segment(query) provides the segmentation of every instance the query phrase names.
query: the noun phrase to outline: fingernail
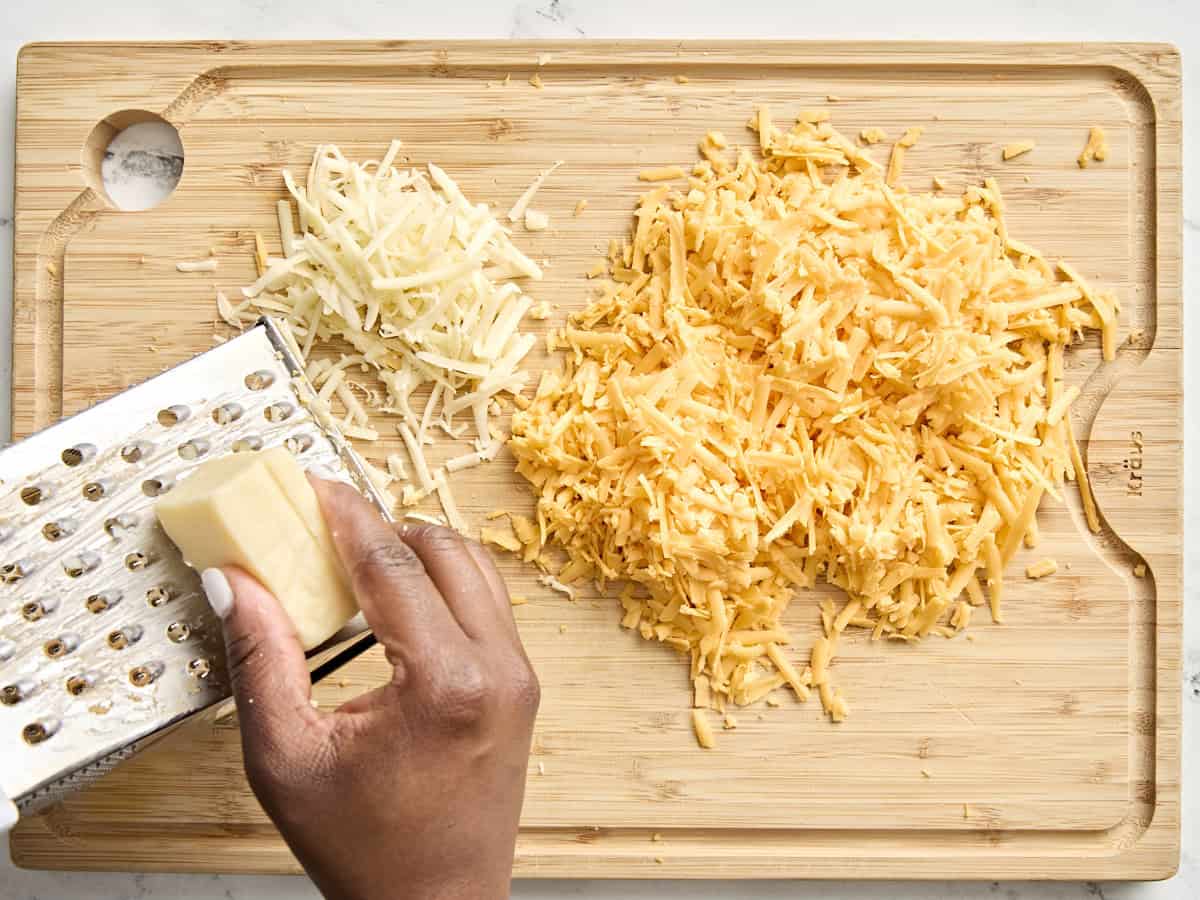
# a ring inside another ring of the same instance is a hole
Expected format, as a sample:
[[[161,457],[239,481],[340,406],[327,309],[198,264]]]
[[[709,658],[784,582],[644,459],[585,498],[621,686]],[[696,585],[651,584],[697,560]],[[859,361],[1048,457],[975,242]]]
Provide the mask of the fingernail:
[[[307,471],[316,477],[328,481],[333,481],[340,480],[338,475],[334,471],[323,464],[318,463],[308,467]]]
[[[221,570],[216,568],[208,568],[201,573],[201,581],[208,601],[214,613],[222,620],[226,619],[233,608],[234,596],[227,578]]]

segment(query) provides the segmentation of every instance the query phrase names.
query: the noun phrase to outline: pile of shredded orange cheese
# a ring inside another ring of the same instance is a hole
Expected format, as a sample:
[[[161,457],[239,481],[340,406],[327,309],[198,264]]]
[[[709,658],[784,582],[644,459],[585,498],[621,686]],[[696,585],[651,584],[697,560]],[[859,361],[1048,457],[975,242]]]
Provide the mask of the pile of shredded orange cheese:
[[[611,279],[600,297],[551,339],[570,354],[563,372],[546,372],[533,399],[514,415],[511,446],[535,494],[540,542],[558,543],[570,558],[560,579],[624,580],[624,624],[690,655],[697,707],[753,703],[786,684],[803,700],[815,686],[825,711],[838,722],[848,710],[828,671],[845,628],[869,629],[872,637],[914,641],[933,633],[951,636],[968,624],[973,607],[988,602],[999,621],[1004,566],[1022,543],[1036,544],[1038,503],[1077,475],[1090,527],[1099,526],[1068,416],[1078,390],[1063,384],[1063,349],[1099,328],[1106,360],[1114,354],[1118,307],[1114,296],[1091,289],[1067,263],[1054,264],[1007,233],[1002,195],[992,179],[954,199],[891,187],[877,163],[816,113],[783,130],[761,109],[751,122],[761,146],[730,158],[723,135],[709,133],[684,191],[658,186],[641,197],[631,243],[610,249]],[[796,590],[822,579],[846,591],[844,606],[822,608],[823,631],[804,666],[790,661],[782,616]]]

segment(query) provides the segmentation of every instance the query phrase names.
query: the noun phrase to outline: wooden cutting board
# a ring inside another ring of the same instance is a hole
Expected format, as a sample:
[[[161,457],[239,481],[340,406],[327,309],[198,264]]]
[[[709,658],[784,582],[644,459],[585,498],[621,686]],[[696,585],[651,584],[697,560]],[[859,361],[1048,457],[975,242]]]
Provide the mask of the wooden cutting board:
[[[807,107],[827,107],[845,134],[878,125],[894,139],[908,125],[926,129],[905,163],[909,188],[926,191],[937,173],[954,192],[994,174],[1007,198],[1011,232],[1120,295],[1124,341],[1116,362],[1102,367],[1094,339],[1069,355],[1069,377],[1083,389],[1075,414],[1106,526],[1096,538],[1085,533],[1075,492],[1041,510],[1042,545],[1013,562],[1007,625],[972,627],[973,640],[932,638],[919,647],[844,640],[836,672],[854,712],[843,725],[829,725],[814,702],[743,711],[714,751],[699,750],[689,730],[686,667],[674,653],[619,629],[617,603],[587,592],[574,604],[540,586],[518,562],[502,560],[506,576],[532,601],[515,612],[544,686],[516,867],[518,876],[1056,878],[1162,878],[1175,869],[1179,850],[1181,515],[1180,70],[1174,48],[1148,45],[704,43],[203,43],[34,45],[21,51],[18,74],[13,426],[24,435],[213,344],[215,291],[250,283],[255,229],[275,248],[281,166],[303,171],[316,142],[335,142],[355,158],[376,157],[398,136],[411,162],[437,161],[474,197],[505,209],[552,160],[565,161],[537,196],[553,227],[515,240],[550,268],[534,294],[557,305],[553,326],[590,296],[584,273],[630,224],[640,169],[695,160],[697,140],[714,127],[742,145],[751,109],[765,102],[780,120]],[[194,723],[57,809],[22,823],[11,841],[18,864],[50,868],[287,872],[298,868],[243,782],[235,724]],[[178,126],[187,155],[180,186],[168,202],[146,213],[115,212],[96,191],[98,150],[132,110],[152,110]],[[473,526],[492,508],[529,509],[530,497],[504,459],[468,474],[456,492]],[[321,704],[335,704],[383,678],[384,662],[372,654],[318,687]],[[816,594],[794,602],[789,620],[802,647],[816,634]],[[1075,161],[1092,125],[1107,131],[1109,158],[1084,170]],[[1033,583],[1018,574],[1035,554],[1059,560],[1057,576]],[[179,274],[174,263],[214,253],[216,273]],[[1036,140],[1032,153],[1002,163],[1002,144]]]

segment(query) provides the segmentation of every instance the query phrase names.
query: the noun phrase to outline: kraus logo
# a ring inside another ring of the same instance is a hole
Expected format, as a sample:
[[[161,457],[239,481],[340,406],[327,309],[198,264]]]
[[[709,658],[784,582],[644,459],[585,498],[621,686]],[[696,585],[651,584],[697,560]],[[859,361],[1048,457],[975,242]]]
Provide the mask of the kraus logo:
[[[1127,488],[1127,494],[1131,496],[1141,496],[1144,480],[1143,472],[1144,458],[1144,440],[1142,431],[1134,431],[1130,433],[1131,447],[1128,458],[1123,461],[1123,467],[1128,471]]]

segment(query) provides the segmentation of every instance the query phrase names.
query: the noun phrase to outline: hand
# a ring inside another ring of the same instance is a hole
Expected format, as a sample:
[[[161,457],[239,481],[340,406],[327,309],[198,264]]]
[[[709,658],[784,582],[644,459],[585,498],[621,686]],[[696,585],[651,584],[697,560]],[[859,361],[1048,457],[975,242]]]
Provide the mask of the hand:
[[[282,607],[257,581],[240,569],[208,570],[203,577],[212,605],[222,618],[242,734],[245,769],[255,795],[317,887],[329,898],[494,898],[507,896],[539,687],[515,626],[506,587],[486,550],[448,529],[421,524],[389,525],[352,487],[313,478],[313,484],[360,605],[394,670],[388,682],[328,713],[310,705],[311,686],[302,648]]]

